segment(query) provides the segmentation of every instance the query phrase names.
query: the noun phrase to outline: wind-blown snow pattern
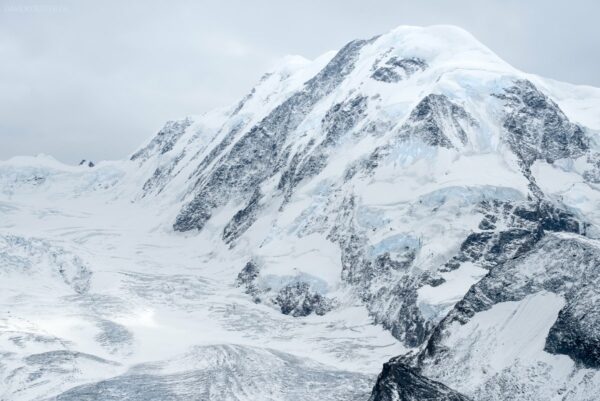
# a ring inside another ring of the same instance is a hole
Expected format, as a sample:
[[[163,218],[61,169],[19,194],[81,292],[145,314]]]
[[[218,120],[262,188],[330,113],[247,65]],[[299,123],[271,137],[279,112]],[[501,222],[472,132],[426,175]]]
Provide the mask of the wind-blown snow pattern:
[[[77,166],[66,166],[47,156],[14,158],[0,163],[0,400],[372,400],[532,400],[593,401],[600,395],[600,107],[600,89],[560,83],[517,71],[459,27],[402,27],[368,40],[358,40],[312,61],[296,56],[282,59],[238,104],[169,123],[128,159]]]

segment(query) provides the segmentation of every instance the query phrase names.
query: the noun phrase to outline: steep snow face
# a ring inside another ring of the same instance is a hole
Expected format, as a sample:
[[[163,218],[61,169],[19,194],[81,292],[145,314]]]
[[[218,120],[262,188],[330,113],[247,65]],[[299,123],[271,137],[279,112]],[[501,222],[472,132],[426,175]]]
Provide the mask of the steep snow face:
[[[9,311],[1,325],[6,352],[0,366],[7,399],[190,399],[366,399],[382,363],[394,355],[377,380],[370,400],[465,399],[533,399],[541,393],[548,399],[586,400],[600,388],[598,349],[597,279],[600,197],[599,90],[553,82],[515,70],[464,31],[450,26],[402,27],[375,38],[354,41],[313,61],[291,56],[281,61],[235,106],[168,123],[128,160],[71,168],[46,157],[14,159],[0,163],[2,257],[7,286],[0,299]],[[43,284],[16,285],[33,274],[45,278]]]

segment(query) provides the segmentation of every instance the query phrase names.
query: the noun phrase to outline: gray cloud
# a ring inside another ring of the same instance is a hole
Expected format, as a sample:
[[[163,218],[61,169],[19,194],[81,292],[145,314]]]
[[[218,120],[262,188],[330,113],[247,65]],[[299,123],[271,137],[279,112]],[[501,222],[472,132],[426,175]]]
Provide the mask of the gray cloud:
[[[167,120],[195,114],[234,102],[248,90],[265,70],[284,54],[300,54],[311,59],[354,38],[373,36],[403,24],[416,25],[453,24],[465,28],[507,61],[522,70],[569,82],[599,86],[600,38],[596,26],[600,5],[597,1],[488,0],[418,1],[299,0],[143,1],[72,1],[0,0],[0,159],[19,154],[47,153],[72,164],[82,158],[100,159],[125,157],[150,136]]]

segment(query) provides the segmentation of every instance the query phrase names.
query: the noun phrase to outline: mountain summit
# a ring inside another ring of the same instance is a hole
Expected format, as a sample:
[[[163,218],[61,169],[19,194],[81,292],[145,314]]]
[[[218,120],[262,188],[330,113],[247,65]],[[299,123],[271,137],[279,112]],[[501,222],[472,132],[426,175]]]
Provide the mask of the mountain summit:
[[[563,84],[518,71],[461,29],[449,26],[403,27],[367,40],[356,40],[313,61],[288,56],[234,106],[168,123],[128,160],[97,163],[93,169],[66,166],[40,158],[15,158],[0,164],[3,260],[6,288],[0,299],[10,312],[0,333],[9,353],[0,366],[6,399],[118,400],[281,400],[312,399],[367,400],[595,400],[600,391],[600,202],[600,89]]]

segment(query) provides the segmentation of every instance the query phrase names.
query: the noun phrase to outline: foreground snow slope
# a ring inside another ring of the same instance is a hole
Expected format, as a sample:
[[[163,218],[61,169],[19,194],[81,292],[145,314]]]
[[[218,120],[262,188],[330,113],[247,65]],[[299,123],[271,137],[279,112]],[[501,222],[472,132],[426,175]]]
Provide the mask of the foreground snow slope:
[[[98,163],[95,167],[62,165],[49,157],[16,158],[0,163],[0,259],[2,319],[0,324],[2,400],[199,399],[232,400],[355,399],[392,400],[444,399],[521,400],[592,400],[600,391],[600,346],[598,241],[600,164],[600,90],[554,82],[513,69],[467,33],[451,26],[402,27],[368,40],[358,40],[313,61],[289,56],[263,77],[254,89],[235,106],[169,123],[128,160]]]

